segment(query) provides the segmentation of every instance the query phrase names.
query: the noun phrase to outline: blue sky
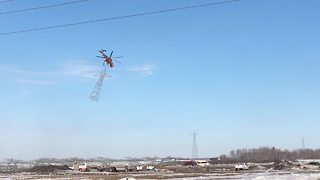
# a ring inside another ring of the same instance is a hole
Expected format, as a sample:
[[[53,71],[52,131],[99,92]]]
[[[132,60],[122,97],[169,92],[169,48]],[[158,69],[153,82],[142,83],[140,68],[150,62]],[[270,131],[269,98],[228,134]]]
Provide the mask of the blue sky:
[[[175,156],[190,157],[192,148],[192,131],[198,131],[198,147],[200,156],[211,157],[229,153],[231,149],[267,146],[291,149],[300,148],[303,136],[307,148],[319,148],[318,132],[320,113],[318,108],[320,104],[319,86],[320,54],[318,48],[320,40],[319,10],[320,2],[316,0],[303,1],[299,0],[242,0],[237,2],[209,7],[70,27],[10,35],[0,37],[0,80],[1,84],[0,123],[0,159],[12,157],[23,159],[32,159],[42,157],[95,157],[100,156],[116,158],[154,156]],[[169,0],[156,1],[144,0],[91,0],[79,4],[5,15],[0,15],[0,33],[53,25],[98,19],[213,2],[212,0]],[[98,103],[91,102],[88,97],[97,80],[94,76],[101,70],[102,60],[95,58],[101,48],[115,51],[115,56],[125,56],[121,63],[106,72],[113,77],[105,80],[100,99]],[[18,0],[0,4],[0,12],[65,2],[61,0],[25,1]]]

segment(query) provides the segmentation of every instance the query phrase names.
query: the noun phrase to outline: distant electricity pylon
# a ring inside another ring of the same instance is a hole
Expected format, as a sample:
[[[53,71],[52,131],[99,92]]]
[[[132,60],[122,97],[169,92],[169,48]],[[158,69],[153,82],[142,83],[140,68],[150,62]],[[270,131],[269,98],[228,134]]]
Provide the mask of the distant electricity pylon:
[[[301,140],[302,145],[302,149],[305,149],[305,138],[303,136]]]
[[[99,74],[99,78],[93,90],[90,95],[90,99],[93,101],[98,101],[100,96],[100,94],[102,87],[104,79],[106,75],[106,68],[104,68],[103,71],[102,70]]]
[[[198,158],[198,154],[197,139],[196,138],[197,134],[195,131],[193,134],[193,139],[192,154],[192,159]]]

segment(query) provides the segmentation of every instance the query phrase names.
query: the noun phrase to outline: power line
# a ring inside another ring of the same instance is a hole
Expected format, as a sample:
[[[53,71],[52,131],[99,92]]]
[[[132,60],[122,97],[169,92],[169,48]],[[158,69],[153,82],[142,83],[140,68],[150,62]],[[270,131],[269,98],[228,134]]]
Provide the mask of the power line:
[[[217,5],[222,4],[230,3],[238,1],[241,1],[239,0],[226,0],[228,1],[223,1],[219,2],[204,4],[188,6],[170,9],[161,10],[135,14],[121,16],[94,20],[78,22],[66,24],[51,26],[40,27],[36,28],[28,29],[23,30],[0,33],[0,36],[15,34],[23,33],[28,32],[44,30],[61,28],[70,26],[74,26],[78,25],[94,23],[100,22],[107,21],[122,19],[130,18],[135,17],[144,16],[148,15],[165,13],[169,12],[185,10],[189,9],[200,8]]]
[[[44,6],[35,7],[23,9],[10,11],[2,12],[0,12],[0,15],[10,14],[23,12],[36,10],[50,8],[55,7],[68,5],[73,4],[85,2],[90,0],[78,0],[76,1],[67,2],[56,4]],[[12,0],[7,0],[10,1],[14,1]]]
[[[4,1],[0,1],[0,5],[1,3],[5,3],[10,2],[15,0],[2,0]]]

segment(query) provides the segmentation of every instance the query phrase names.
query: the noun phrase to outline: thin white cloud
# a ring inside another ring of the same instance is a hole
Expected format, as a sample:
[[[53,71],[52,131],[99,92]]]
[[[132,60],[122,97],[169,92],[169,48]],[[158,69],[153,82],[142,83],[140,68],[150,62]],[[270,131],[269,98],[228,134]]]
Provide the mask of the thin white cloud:
[[[156,67],[154,65],[146,64],[144,65],[133,66],[127,69],[129,70],[129,71],[137,73],[142,76],[145,77],[153,75],[153,73]]]
[[[24,84],[33,85],[50,85],[54,84],[54,82],[49,80],[34,80],[30,79],[20,78],[21,79],[17,79],[17,82]]]
[[[94,74],[95,76],[101,69],[99,66],[90,64],[84,61],[69,61],[63,64],[62,64],[58,73],[61,75],[67,76],[71,76],[77,78],[83,79],[94,78]]]
[[[25,68],[23,68],[19,66],[10,64],[5,64],[7,65],[0,65],[0,80],[16,82],[23,84],[33,84],[44,85],[53,84],[53,82],[48,79],[46,79],[50,76],[50,72],[41,71],[29,70]]]
[[[66,77],[74,79],[82,80],[94,78],[95,75],[100,72],[101,68],[99,66],[90,64],[84,61],[68,61],[64,63],[56,65],[52,68],[45,71],[30,69],[16,65],[8,64],[0,65],[0,81],[10,81],[22,84],[33,85],[51,85],[57,82],[59,78]]]

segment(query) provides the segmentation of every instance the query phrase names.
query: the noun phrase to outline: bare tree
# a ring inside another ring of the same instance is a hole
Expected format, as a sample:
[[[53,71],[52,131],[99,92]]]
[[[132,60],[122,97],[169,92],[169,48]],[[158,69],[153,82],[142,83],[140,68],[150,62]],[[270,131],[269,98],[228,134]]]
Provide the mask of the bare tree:
[[[5,160],[6,162],[6,166],[7,170],[16,170],[17,168],[17,166],[20,161],[20,160],[12,158],[7,159]]]
[[[286,160],[307,159],[320,159],[320,149],[301,149],[290,151],[286,149],[285,150],[277,149],[273,147],[272,148],[268,147],[261,147],[257,149],[239,149],[230,151],[229,158],[238,161],[262,162],[270,162],[284,159]]]

